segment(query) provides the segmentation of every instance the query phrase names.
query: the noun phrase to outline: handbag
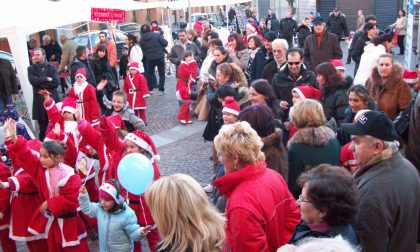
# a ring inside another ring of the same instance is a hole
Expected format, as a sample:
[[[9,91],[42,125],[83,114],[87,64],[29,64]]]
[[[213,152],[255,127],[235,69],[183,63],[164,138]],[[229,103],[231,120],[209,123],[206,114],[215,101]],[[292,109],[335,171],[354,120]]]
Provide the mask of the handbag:
[[[409,127],[410,125],[411,113],[413,109],[417,95],[413,97],[408,106],[405,110],[401,111],[399,115],[394,119],[393,124],[394,124],[397,135],[405,142],[409,141],[408,140]]]

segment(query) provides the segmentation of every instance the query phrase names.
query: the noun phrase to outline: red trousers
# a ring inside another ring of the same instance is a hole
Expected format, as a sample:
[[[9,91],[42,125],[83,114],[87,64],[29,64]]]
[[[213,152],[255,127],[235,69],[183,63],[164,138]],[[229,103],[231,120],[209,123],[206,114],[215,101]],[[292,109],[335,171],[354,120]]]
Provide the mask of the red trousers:
[[[71,246],[65,247],[62,246],[62,237],[60,228],[58,224],[57,220],[54,220],[49,231],[47,240],[48,246],[48,251],[51,252],[89,252],[89,249],[87,243],[87,238],[84,238],[80,240],[80,244],[75,246]]]
[[[140,118],[141,118],[145,123],[147,118],[146,115],[146,109],[135,109],[134,111],[136,116]]]
[[[27,241],[26,244],[30,252],[43,252],[48,251],[48,249],[47,240],[43,239],[41,239],[39,240]]]
[[[151,225],[153,226],[155,224],[151,216],[150,210],[149,209],[145,204],[144,196],[140,197],[141,204],[131,204],[129,205],[131,209],[135,212],[136,216],[137,216],[138,224],[143,227],[147,225]],[[157,227],[149,232],[146,237],[151,252],[155,252],[157,251],[156,247],[160,240],[160,236]],[[134,252],[140,252],[142,251],[141,247],[141,243],[139,240],[138,242],[134,242]]]
[[[185,120],[186,122],[190,121],[190,112],[189,108],[191,103],[191,100],[184,100],[181,104],[179,112],[177,116],[178,120]]]
[[[9,238],[9,228],[5,228],[7,229],[0,230],[0,239],[2,250],[5,252],[16,252],[16,246],[15,241]]]

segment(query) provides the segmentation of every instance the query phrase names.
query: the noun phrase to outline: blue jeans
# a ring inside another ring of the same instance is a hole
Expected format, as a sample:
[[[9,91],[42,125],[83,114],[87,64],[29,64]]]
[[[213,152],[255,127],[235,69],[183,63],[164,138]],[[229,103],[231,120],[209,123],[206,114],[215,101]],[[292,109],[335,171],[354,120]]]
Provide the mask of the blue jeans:
[[[11,95],[1,94],[0,95],[0,111],[2,111],[6,110],[6,105],[11,104],[13,104],[13,100]]]
[[[215,179],[217,179],[225,175],[224,167],[219,161],[216,173]],[[212,201],[213,205],[216,205],[217,201],[219,197],[219,195],[218,191],[216,187],[215,186],[211,195],[211,203]]]

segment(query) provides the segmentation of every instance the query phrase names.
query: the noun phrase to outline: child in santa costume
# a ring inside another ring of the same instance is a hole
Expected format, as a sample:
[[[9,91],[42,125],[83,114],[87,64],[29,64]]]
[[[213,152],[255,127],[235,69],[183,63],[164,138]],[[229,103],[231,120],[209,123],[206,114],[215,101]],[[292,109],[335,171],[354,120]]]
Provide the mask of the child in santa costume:
[[[95,87],[94,87],[86,81],[86,72],[84,68],[80,68],[76,71],[75,78],[75,82],[73,86],[70,90],[68,94],[68,98],[73,98],[76,100],[78,109],[79,109],[81,118],[86,120],[94,125],[98,124],[98,120],[100,116],[100,109],[99,104],[97,100]]]
[[[0,163],[0,241],[2,250],[5,251],[16,252],[16,246],[15,241],[9,238],[9,229],[11,209],[10,206],[10,192],[3,183],[10,177],[11,173],[9,167],[2,163]]]
[[[126,135],[123,141],[119,139],[112,123],[103,115],[99,126],[99,130],[108,149],[112,150],[113,154],[113,160],[108,170],[113,178],[118,179],[117,170],[118,165],[123,156],[130,153],[140,153],[146,156],[151,160],[154,170],[154,181],[160,177],[160,172],[156,163],[159,159],[155,146],[151,138],[143,132],[139,131],[135,131]],[[155,223],[152,217],[150,210],[145,202],[144,195],[135,195],[128,192],[129,205],[134,211],[138,219],[138,223],[142,226],[154,225]],[[154,227],[146,237],[152,252],[156,252],[156,246],[160,240],[158,229]],[[134,251],[141,251],[141,246],[140,242],[135,242]]]
[[[178,78],[176,86],[176,95],[181,104],[179,112],[177,117],[179,121],[183,124],[192,123],[190,119],[190,110],[189,110],[191,102],[190,95],[193,88],[192,85],[194,85],[197,77],[198,64],[194,59],[193,53],[189,51],[186,51],[183,56],[183,60],[179,66],[177,74]]]
[[[293,122],[291,120],[294,109],[294,106],[300,102],[301,101],[307,99],[314,99],[320,101],[322,95],[321,91],[313,87],[308,84],[308,85],[299,86],[294,88],[293,87],[292,94],[293,105],[290,109],[289,114],[289,122],[285,122],[286,126],[289,130],[289,141],[297,131],[298,130],[295,126]]]
[[[38,196],[38,190],[34,181],[20,166],[18,158],[15,152],[8,150],[7,153],[12,161],[14,169],[13,176],[8,177],[7,182],[0,183],[0,186],[11,191],[10,201],[11,211],[9,236],[12,240],[25,242],[30,252],[46,251],[49,250],[44,236],[40,235],[35,235],[28,232],[28,227],[33,213],[37,212],[42,202],[40,200]],[[42,144],[38,139],[28,140],[27,144],[33,153],[38,155]],[[10,251],[8,250],[3,248],[3,251]],[[12,144],[10,141],[7,145]]]
[[[93,218],[97,218],[99,230],[99,251],[133,251],[133,241],[139,241],[141,237],[147,234],[151,226],[141,227],[137,224],[137,219],[133,210],[127,206],[120,194],[120,187],[118,182],[114,179],[110,179],[105,183],[101,185],[99,193],[100,197],[100,203],[91,203],[88,198],[86,188],[82,185],[80,189],[79,202],[81,210],[87,215]]]
[[[39,211],[35,212],[31,220],[30,226],[28,230],[32,233],[38,235],[44,235],[47,237],[48,251],[54,252],[63,251],[76,251],[78,252],[89,251],[86,240],[86,233],[84,225],[77,212],[78,202],[78,192],[81,185],[80,179],[74,172],[73,168],[60,162],[64,153],[62,145],[54,141],[44,142],[41,148],[39,157],[29,150],[26,140],[22,137],[16,135],[16,123],[10,119],[5,124],[6,140],[12,139],[12,143],[7,146],[9,150],[15,152],[23,169],[35,180],[39,191],[39,196],[42,202]]]
[[[127,94],[129,106],[134,110],[136,116],[141,118],[146,123],[146,98],[149,97],[149,92],[146,78],[140,73],[139,62],[134,61],[129,64],[129,72],[124,81],[124,86],[123,91]]]

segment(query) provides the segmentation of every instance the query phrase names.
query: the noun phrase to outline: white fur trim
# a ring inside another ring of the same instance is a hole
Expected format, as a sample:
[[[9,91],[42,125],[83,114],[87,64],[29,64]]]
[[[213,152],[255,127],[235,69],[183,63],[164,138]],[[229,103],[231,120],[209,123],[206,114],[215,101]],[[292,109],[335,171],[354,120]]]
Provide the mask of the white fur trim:
[[[9,226],[8,224],[4,224],[6,225],[1,225],[0,228],[0,230],[4,230],[10,227]]]
[[[78,76],[82,76],[85,81],[86,79],[86,78],[83,74],[79,73],[78,72],[75,76],[75,80]]]
[[[64,107],[63,107],[61,112],[63,113],[65,112],[69,112],[73,114],[76,114],[76,109],[72,107],[68,106]]]
[[[222,111],[223,112],[227,112],[232,114],[236,116],[240,115],[239,114],[239,111],[237,111],[233,109],[226,107],[224,107]]]
[[[302,100],[306,99],[306,98],[302,92],[299,88],[296,87],[292,89],[292,92],[296,92],[300,97]]]
[[[64,235],[63,224],[64,220],[62,218],[58,218],[57,221],[59,225],[61,233],[62,239],[62,244],[63,248],[65,247],[69,247],[78,245],[80,244],[80,240],[86,237],[87,237],[87,233],[85,232],[78,236],[78,240],[72,241],[66,241]]]
[[[13,182],[15,186],[15,190],[13,191],[18,192],[20,189],[20,184],[18,180],[15,176],[11,177],[10,178],[12,182]]]
[[[100,186],[99,190],[105,191],[107,193],[116,201],[117,201],[117,196],[116,198],[117,192],[117,190],[112,184],[108,183],[104,183]]]
[[[413,84],[417,83],[419,79],[417,78],[413,79],[403,79],[407,82],[405,83],[411,84]]]
[[[129,70],[133,69],[139,72],[140,73],[141,72],[140,69],[132,66],[131,67],[130,65]]]
[[[146,94],[142,96],[145,98],[151,96],[148,94]]]
[[[84,182],[91,179],[95,177],[95,176],[96,175],[94,171],[93,173],[89,175],[82,179],[80,180],[83,182]]]
[[[52,109],[55,105],[55,101],[53,99],[52,102],[50,106],[44,108],[47,110],[48,110]]]
[[[148,150],[150,149],[150,145],[145,141],[139,137],[132,133],[128,133],[125,138],[124,140],[129,140],[136,144],[138,146],[142,148],[143,149]]]
[[[41,239],[45,239],[45,237],[41,235],[21,236],[17,236],[13,234],[13,226],[14,228],[13,219],[13,212],[11,212],[10,224],[9,231],[9,238],[15,241],[20,241],[24,242],[36,240]]]

